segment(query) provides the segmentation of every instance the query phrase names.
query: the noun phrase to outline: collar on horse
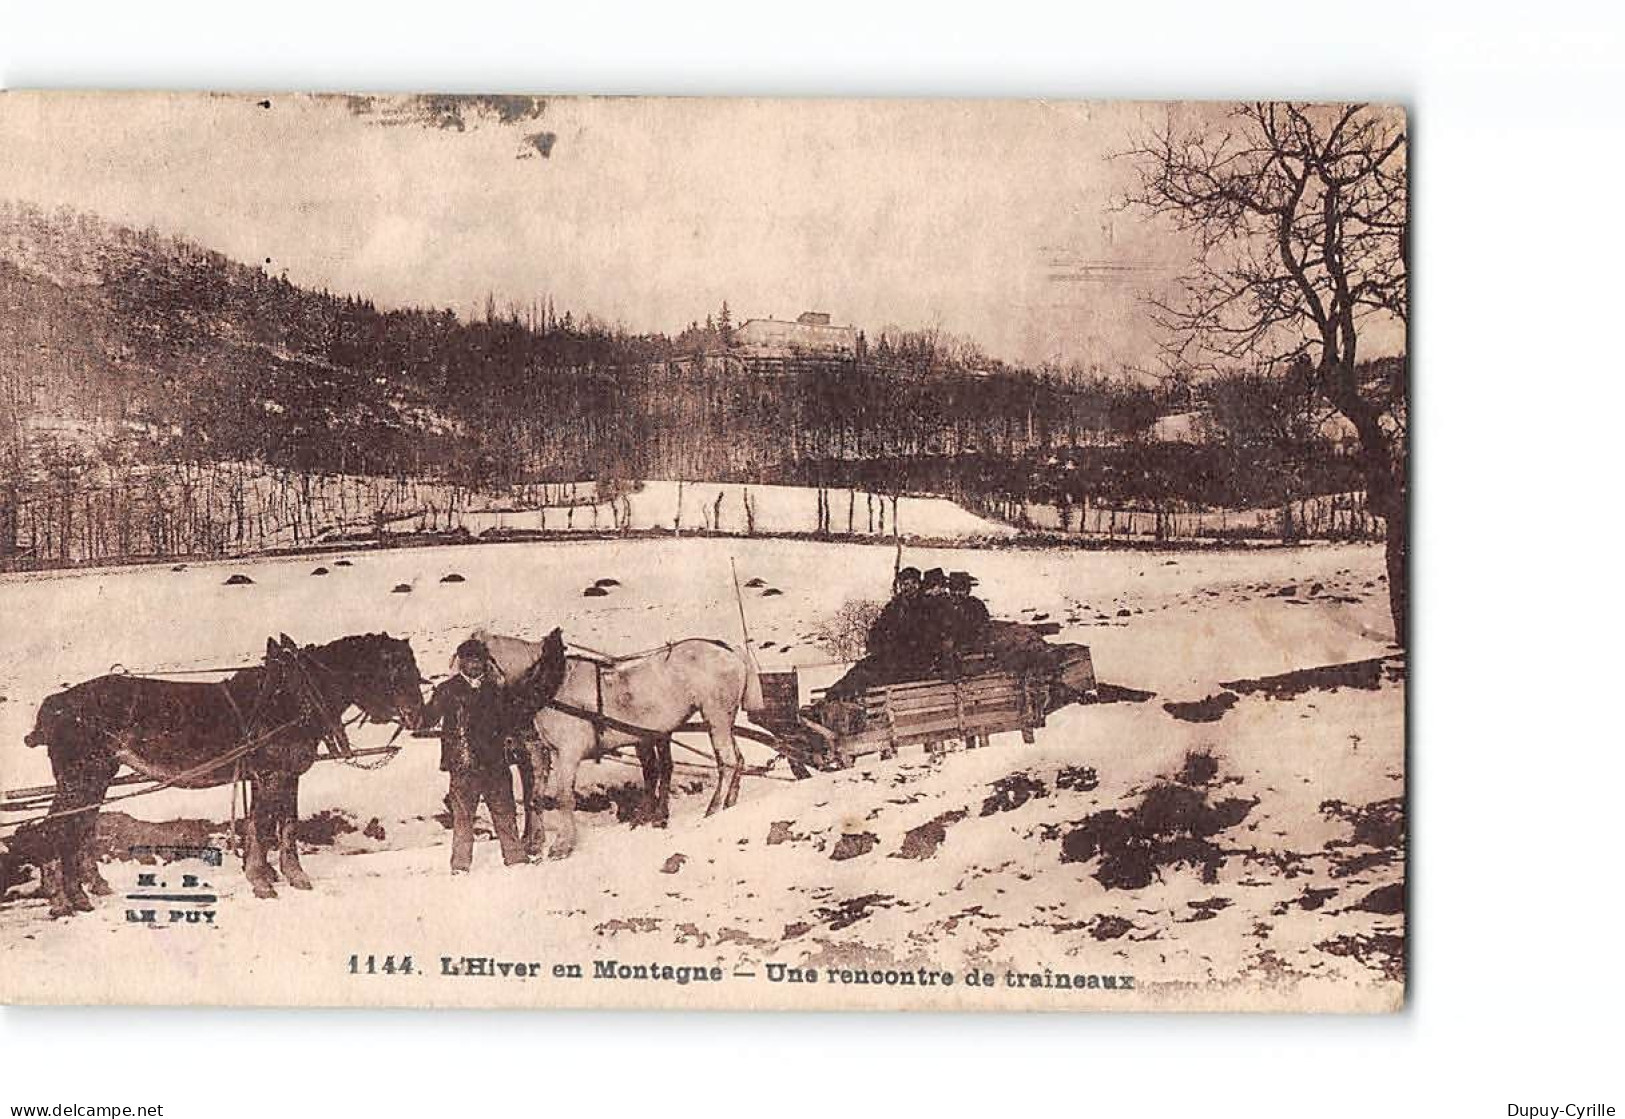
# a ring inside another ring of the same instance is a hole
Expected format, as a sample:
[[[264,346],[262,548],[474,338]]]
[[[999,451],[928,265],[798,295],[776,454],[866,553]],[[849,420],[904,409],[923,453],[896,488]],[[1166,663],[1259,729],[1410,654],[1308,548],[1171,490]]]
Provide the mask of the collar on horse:
[[[300,696],[309,708],[313,708],[322,725],[322,741],[326,743],[332,757],[347,758],[355,753],[349,741],[340,713],[335,713],[329,705],[326,694],[313,677],[306,662],[313,664],[331,677],[336,672],[305,650],[293,645],[289,659],[296,670],[296,681],[300,687]]]

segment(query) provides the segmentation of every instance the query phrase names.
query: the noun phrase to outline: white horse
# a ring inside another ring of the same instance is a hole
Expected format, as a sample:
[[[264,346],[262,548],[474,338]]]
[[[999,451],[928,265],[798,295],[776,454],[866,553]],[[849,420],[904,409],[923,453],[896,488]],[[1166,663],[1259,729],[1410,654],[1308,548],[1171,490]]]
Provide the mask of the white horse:
[[[747,658],[726,643],[708,639],[683,639],[646,654],[608,660],[572,655],[554,701],[648,733],[638,735],[547,706],[534,717],[538,740],[529,746],[536,787],[535,803],[527,805],[526,842],[539,849],[543,836],[539,798],[550,768],[550,751],[556,753],[559,769],[556,798],[562,817],[560,837],[549,854],[556,859],[571,854],[578,838],[574,817],[576,777],[582,760],[628,744],[637,746],[657,821],[665,816],[671,770],[669,734],[700,713],[708,727],[718,769],[718,782],[705,814],[736,804],[744,760],[732,731],[740,708],[753,712],[762,709],[760,683]],[[515,680],[542,656],[543,644],[481,630],[470,636],[484,643],[505,679]]]

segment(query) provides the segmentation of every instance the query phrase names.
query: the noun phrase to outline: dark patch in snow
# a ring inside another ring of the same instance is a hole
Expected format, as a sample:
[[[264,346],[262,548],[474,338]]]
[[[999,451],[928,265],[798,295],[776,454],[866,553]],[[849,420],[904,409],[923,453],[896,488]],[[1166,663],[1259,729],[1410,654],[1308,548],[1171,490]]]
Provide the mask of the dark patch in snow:
[[[1067,790],[1081,792],[1091,792],[1099,787],[1099,777],[1094,767],[1085,766],[1081,767],[1069,766],[1058,771],[1055,780],[1055,787],[1059,790]]]
[[[1393,883],[1375,889],[1351,906],[1351,909],[1386,915],[1393,915],[1403,913],[1405,906],[1405,891],[1402,883]]]
[[[1197,922],[1211,919],[1217,916],[1220,911],[1230,907],[1233,903],[1231,899],[1222,897],[1188,901],[1186,906],[1194,911],[1193,915],[1188,922]]]
[[[900,850],[890,857],[922,860],[934,857],[938,848],[945,840],[947,828],[963,820],[969,814],[965,808],[942,813],[930,821],[911,829],[905,834]]]
[[[391,593],[398,594],[407,594],[412,592],[412,588],[410,584],[405,583],[401,583],[394,586]]]
[[[1297,670],[1277,675],[1221,683],[1222,687],[1244,694],[1259,693],[1276,700],[1289,700],[1310,691],[1334,691],[1346,687],[1364,690],[1377,690],[1385,679],[1392,682],[1404,679],[1405,670],[1403,659],[1399,657],[1384,657]]]
[[[1178,720],[1194,723],[1209,723],[1219,721],[1229,709],[1238,702],[1238,696],[1227,691],[1212,695],[1201,700],[1181,702],[1169,701],[1163,704],[1163,709]]]
[[[1329,841],[1324,848],[1332,864],[1332,877],[1347,877],[1397,862],[1404,848],[1404,804],[1402,798],[1394,797],[1355,807],[1338,800],[1325,801],[1319,807],[1323,815],[1342,820],[1352,826],[1351,839]],[[1363,847],[1372,849],[1357,855],[1348,853],[1348,848]]]
[[[253,585],[255,581],[245,574],[238,573],[232,575],[226,580],[224,585],[230,586]]]
[[[675,874],[679,872],[687,860],[687,856],[680,853],[674,853],[666,859],[661,868],[661,873],[668,874]]]
[[[835,907],[825,907],[818,910],[817,914],[820,920],[828,921],[830,931],[838,931],[868,917],[872,909],[876,907],[884,908],[895,904],[895,899],[890,895],[876,893],[844,900]]]
[[[641,784],[622,784],[578,793],[576,807],[578,811],[598,813],[613,810],[618,823],[638,824],[648,822],[645,818],[645,792]],[[556,807],[552,797],[544,797],[544,807]]]
[[[1210,753],[1195,751],[1187,753],[1183,766],[1175,779],[1180,783],[1193,787],[1198,787],[1210,784],[1218,774],[1218,762]]]
[[[1393,933],[1376,933],[1369,935],[1344,935],[1317,943],[1316,948],[1333,955],[1354,959],[1358,962],[1381,972],[1386,979],[1403,982],[1405,966],[1405,949],[1403,936]]]
[[[1108,683],[1099,683],[1094,698],[1085,696],[1076,701],[1082,704],[1099,704],[1123,702],[1138,703],[1146,702],[1155,697],[1156,693]]]
[[[1136,806],[1126,812],[1107,810],[1090,815],[1062,837],[1061,862],[1087,862],[1098,857],[1100,862],[1093,876],[1107,889],[1140,889],[1151,884],[1166,865],[1199,867],[1203,882],[1216,883],[1218,870],[1225,863],[1226,853],[1210,841],[1217,833],[1240,824],[1259,801],[1230,798],[1212,804],[1205,791],[1174,780],[1153,786]]]
[[[322,566],[318,566],[310,572],[311,576],[325,576],[329,574],[329,569]]]
[[[351,815],[339,809],[328,809],[300,820],[298,826],[298,837],[301,842],[315,846],[332,846],[341,835],[357,832],[357,828]]]
[[[610,593],[607,589],[595,585],[585,588],[582,593],[583,597],[605,597]]]
[[[872,851],[878,842],[878,837],[871,832],[844,833],[831,852],[830,859],[837,861],[841,861],[864,855]]]
[[[993,793],[984,799],[979,815],[983,817],[1020,808],[1030,800],[1046,797],[1049,791],[1044,784],[1025,773],[1016,772],[999,779],[992,784]]]
[[[1117,939],[1125,935],[1136,927],[1132,922],[1123,917],[1110,915],[1103,915],[1096,918],[1090,927],[1090,934],[1096,941],[1103,941]]]
[[[444,584],[453,584],[462,583],[466,581],[464,576],[455,572],[451,572],[441,578],[440,582]]]

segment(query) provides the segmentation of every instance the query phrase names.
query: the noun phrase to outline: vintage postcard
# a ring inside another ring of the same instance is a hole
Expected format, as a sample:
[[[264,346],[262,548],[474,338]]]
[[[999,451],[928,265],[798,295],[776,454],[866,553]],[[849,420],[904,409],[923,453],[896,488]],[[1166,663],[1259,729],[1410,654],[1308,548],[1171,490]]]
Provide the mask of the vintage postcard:
[[[1404,109],[1380,104],[786,100],[11,92],[0,96],[0,999],[21,1003],[820,1009],[1395,1011],[1406,985],[1408,150]]]

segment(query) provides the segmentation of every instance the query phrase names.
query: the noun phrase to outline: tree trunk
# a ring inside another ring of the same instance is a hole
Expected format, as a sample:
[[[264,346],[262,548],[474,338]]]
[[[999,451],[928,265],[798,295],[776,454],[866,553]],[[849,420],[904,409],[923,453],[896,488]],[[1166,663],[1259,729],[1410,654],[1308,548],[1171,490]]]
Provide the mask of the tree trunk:
[[[1386,520],[1386,568],[1390,610],[1395,629],[1395,642],[1402,647],[1408,647],[1408,529],[1404,510]]]

